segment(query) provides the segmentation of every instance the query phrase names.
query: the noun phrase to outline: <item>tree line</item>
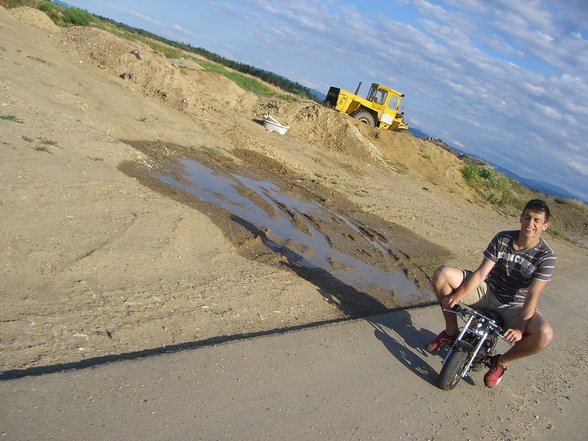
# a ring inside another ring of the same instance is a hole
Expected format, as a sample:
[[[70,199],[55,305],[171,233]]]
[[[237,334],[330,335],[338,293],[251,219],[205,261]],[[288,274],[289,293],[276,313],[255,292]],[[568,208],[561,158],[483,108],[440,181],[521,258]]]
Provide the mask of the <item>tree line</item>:
[[[308,88],[296,82],[294,82],[280,75],[252,66],[248,64],[228,59],[206,49],[199,47],[195,47],[189,44],[168,39],[145,30],[127,25],[108,18],[97,16],[102,20],[108,22],[129,32],[158,41],[175,48],[202,56],[212,61],[239,72],[256,77],[283,90],[305,98],[316,99]]]

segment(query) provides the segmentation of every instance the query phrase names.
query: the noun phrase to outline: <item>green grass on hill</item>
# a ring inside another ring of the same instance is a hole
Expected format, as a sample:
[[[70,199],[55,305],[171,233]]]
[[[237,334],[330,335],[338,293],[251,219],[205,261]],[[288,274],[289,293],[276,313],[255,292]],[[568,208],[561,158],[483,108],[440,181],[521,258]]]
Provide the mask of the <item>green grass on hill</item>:
[[[511,178],[501,173],[489,165],[485,164],[481,165],[477,164],[472,161],[467,161],[465,166],[462,170],[462,174],[467,183],[481,194],[484,200],[499,207],[509,208],[509,207],[518,209],[526,203],[533,196],[533,192],[523,185]]]
[[[72,25],[85,26],[89,25],[93,23],[98,23],[98,18],[92,14],[82,9],[60,5],[48,0],[0,0],[0,5],[6,8],[11,8],[25,6],[36,8],[46,13],[51,18],[53,22],[60,26],[68,26]]]
[[[588,207],[580,201],[569,200],[553,197],[531,190],[519,182],[503,174],[488,164],[479,164],[468,160],[462,170],[462,174],[466,182],[475,189],[483,200],[497,208],[502,213],[508,215],[518,215],[530,199],[543,199],[548,203],[552,216],[550,223],[549,234],[569,240],[569,233],[588,234]]]
[[[207,71],[213,72],[224,76],[232,81],[245,90],[252,92],[258,95],[275,95],[283,99],[289,99],[289,96],[282,94],[276,94],[270,87],[253,77],[228,69],[221,65],[213,62],[201,60],[194,60]]]

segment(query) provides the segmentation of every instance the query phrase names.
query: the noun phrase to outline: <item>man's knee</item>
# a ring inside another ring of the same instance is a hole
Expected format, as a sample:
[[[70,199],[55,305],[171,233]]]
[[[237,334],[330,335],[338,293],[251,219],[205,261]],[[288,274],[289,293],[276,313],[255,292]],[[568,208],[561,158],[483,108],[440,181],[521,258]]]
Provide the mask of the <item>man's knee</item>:
[[[542,317],[537,319],[531,331],[531,334],[535,343],[535,346],[539,349],[543,349],[547,347],[553,339],[554,333],[553,329],[549,322]]]
[[[442,265],[436,269],[433,275],[432,282],[433,286],[436,287],[448,286],[452,289],[456,289],[462,282],[463,278],[463,272],[458,268],[446,265]]]
[[[432,281],[434,286],[442,285],[443,284],[447,283],[447,275],[449,267],[447,265],[443,265],[438,267],[435,271],[433,275]]]
[[[554,333],[552,326],[545,320],[540,328],[538,338],[538,344],[542,349],[548,346],[553,339]]]
[[[432,279],[432,286],[436,295],[439,300],[450,294],[461,284],[463,278],[461,270],[445,265],[444,265],[437,268],[434,273]]]

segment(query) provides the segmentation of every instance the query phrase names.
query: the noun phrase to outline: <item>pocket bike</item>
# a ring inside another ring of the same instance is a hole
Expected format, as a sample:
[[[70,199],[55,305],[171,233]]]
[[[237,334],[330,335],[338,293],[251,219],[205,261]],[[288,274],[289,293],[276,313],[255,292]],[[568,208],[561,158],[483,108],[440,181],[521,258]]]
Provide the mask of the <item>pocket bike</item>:
[[[489,367],[499,337],[508,342],[503,336],[504,329],[500,317],[492,311],[478,311],[462,305],[456,305],[450,310],[444,311],[454,313],[466,322],[445,358],[438,380],[438,386],[444,390],[451,390],[456,387],[460,380],[468,375],[470,371],[479,371],[485,366]]]

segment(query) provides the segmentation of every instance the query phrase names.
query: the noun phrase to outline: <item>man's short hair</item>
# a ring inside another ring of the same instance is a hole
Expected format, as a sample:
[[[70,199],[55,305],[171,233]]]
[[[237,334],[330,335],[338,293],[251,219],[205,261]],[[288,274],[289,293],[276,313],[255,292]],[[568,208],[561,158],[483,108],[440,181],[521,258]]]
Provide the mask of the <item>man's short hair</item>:
[[[523,214],[527,210],[531,210],[539,213],[543,212],[545,215],[545,222],[548,222],[550,217],[550,210],[546,202],[542,200],[538,199],[533,199],[528,201],[523,210]]]

